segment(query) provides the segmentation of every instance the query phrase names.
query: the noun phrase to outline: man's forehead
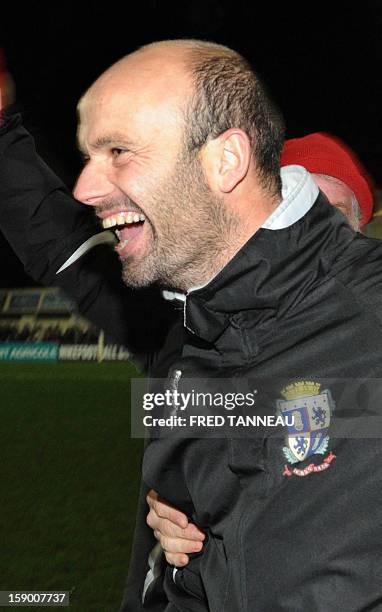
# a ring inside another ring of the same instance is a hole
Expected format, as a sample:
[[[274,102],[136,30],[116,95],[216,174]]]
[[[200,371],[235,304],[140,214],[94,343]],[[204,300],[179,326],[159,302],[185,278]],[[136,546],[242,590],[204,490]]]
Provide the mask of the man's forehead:
[[[78,109],[80,116],[95,110],[101,110],[106,113],[108,109],[118,109],[121,103],[130,105],[139,104],[149,105],[160,104],[179,104],[185,99],[192,88],[190,76],[180,55],[175,56],[173,50],[170,54],[159,46],[159,49],[145,50],[134,53],[124,58],[112,66],[96,80],[79,102]]]
[[[93,89],[93,87],[88,90],[80,100],[77,107],[79,117],[81,121],[87,120],[99,116],[107,119],[109,114],[111,115],[123,109],[128,110],[129,98],[131,103],[131,99],[126,88],[115,86]]]
[[[117,85],[101,90],[89,91],[81,100],[78,106],[79,114],[78,140],[81,147],[85,149],[85,140],[89,145],[103,138],[114,138],[122,142],[128,139],[139,144],[145,145],[155,137],[162,138],[167,131],[169,138],[174,132],[179,133],[179,129],[183,129],[182,98],[179,98],[178,92],[152,90],[148,88],[135,89],[127,87],[126,83],[121,86]]]

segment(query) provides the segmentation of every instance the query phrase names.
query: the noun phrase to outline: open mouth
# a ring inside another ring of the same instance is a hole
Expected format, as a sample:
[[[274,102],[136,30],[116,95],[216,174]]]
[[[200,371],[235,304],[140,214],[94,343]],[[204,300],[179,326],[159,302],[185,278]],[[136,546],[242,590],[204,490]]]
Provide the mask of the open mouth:
[[[102,221],[103,229],[112,229],[114,232],[119,242],[116,248],[119,254],[124,254],[131,241],[138,237],[142,231],[146,219],[144,214],[130,211],[128,212],[121,212],[114,215],[111,215]]]

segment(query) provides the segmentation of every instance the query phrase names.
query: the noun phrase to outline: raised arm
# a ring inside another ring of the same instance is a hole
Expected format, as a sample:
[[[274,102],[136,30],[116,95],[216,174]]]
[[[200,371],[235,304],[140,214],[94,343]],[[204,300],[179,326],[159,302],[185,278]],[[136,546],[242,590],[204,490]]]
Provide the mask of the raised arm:
[[[45,285],[59,286],[75,300],[81,313],[106,331],[107,337],[124,345],[140,357],[140,364],[144,367],[146,363],[142,356],[150,354],[160,349],[174,316],[172,307],[163,300],[158,289],[136,291],[126,288],[122,282],[119,261],[110,246],[112,239],[110,232],[102,232],[98,222],[88,208],[75,200],[62,182],[36,153],[33,139],[23,127],[20,115],[2,118],[0,129],[0,228],[27,272],[33,279]],[[96,234],[99,243],[62,270],[64,264]]]

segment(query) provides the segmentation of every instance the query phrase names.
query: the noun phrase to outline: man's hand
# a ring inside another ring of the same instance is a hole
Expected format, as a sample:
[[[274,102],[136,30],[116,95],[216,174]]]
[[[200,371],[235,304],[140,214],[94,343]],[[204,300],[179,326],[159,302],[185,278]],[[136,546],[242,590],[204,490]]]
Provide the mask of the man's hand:
[[[205,535],[202,530],[195,525],[188,522],[187,516],[183,513],[164,500],[160,499],[158,495],[154,490],[150,490],[146,498],[150,510],[147,516],[147,524],[154,530],[154,534],[164,550],[167,561],[172,565],[179,567],[187,565],[189,558],[186,553],[191,553],[200,552],[203,546]]]

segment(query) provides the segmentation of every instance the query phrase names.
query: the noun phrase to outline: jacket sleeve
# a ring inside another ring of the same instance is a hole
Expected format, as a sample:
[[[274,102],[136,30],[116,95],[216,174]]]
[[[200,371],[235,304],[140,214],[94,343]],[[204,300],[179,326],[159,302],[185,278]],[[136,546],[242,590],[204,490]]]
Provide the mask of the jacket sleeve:
[[[134,354],[142,367],[148,367],[148,356],[160,349],[172,320],[171,307],[161,298],[158,288],[138,291],[125,287],[122,281],[120,263],[115,253],[106,245],[97,246],[76,262],[58,274],[58,270],[80,245],[101,230],[90,208],[77,202],[59,179],[36,153],[33,138],[22,126],[20,114],[5,118],[0,127],[0,228],[29,275],[37,282],[61,287],[76,303],[80,312],[98,326],[105,330],[107,338],[124,345]]]
[[[20,115],[6,117],[0,128],[0,218],[1,230],[29,274],[35,279],[45,284],[51,284],[58,269],[77,247],[100,230],[86,206],[80,204],[73,199],[61,181],[37,155],[32,138],[22,126]]]

